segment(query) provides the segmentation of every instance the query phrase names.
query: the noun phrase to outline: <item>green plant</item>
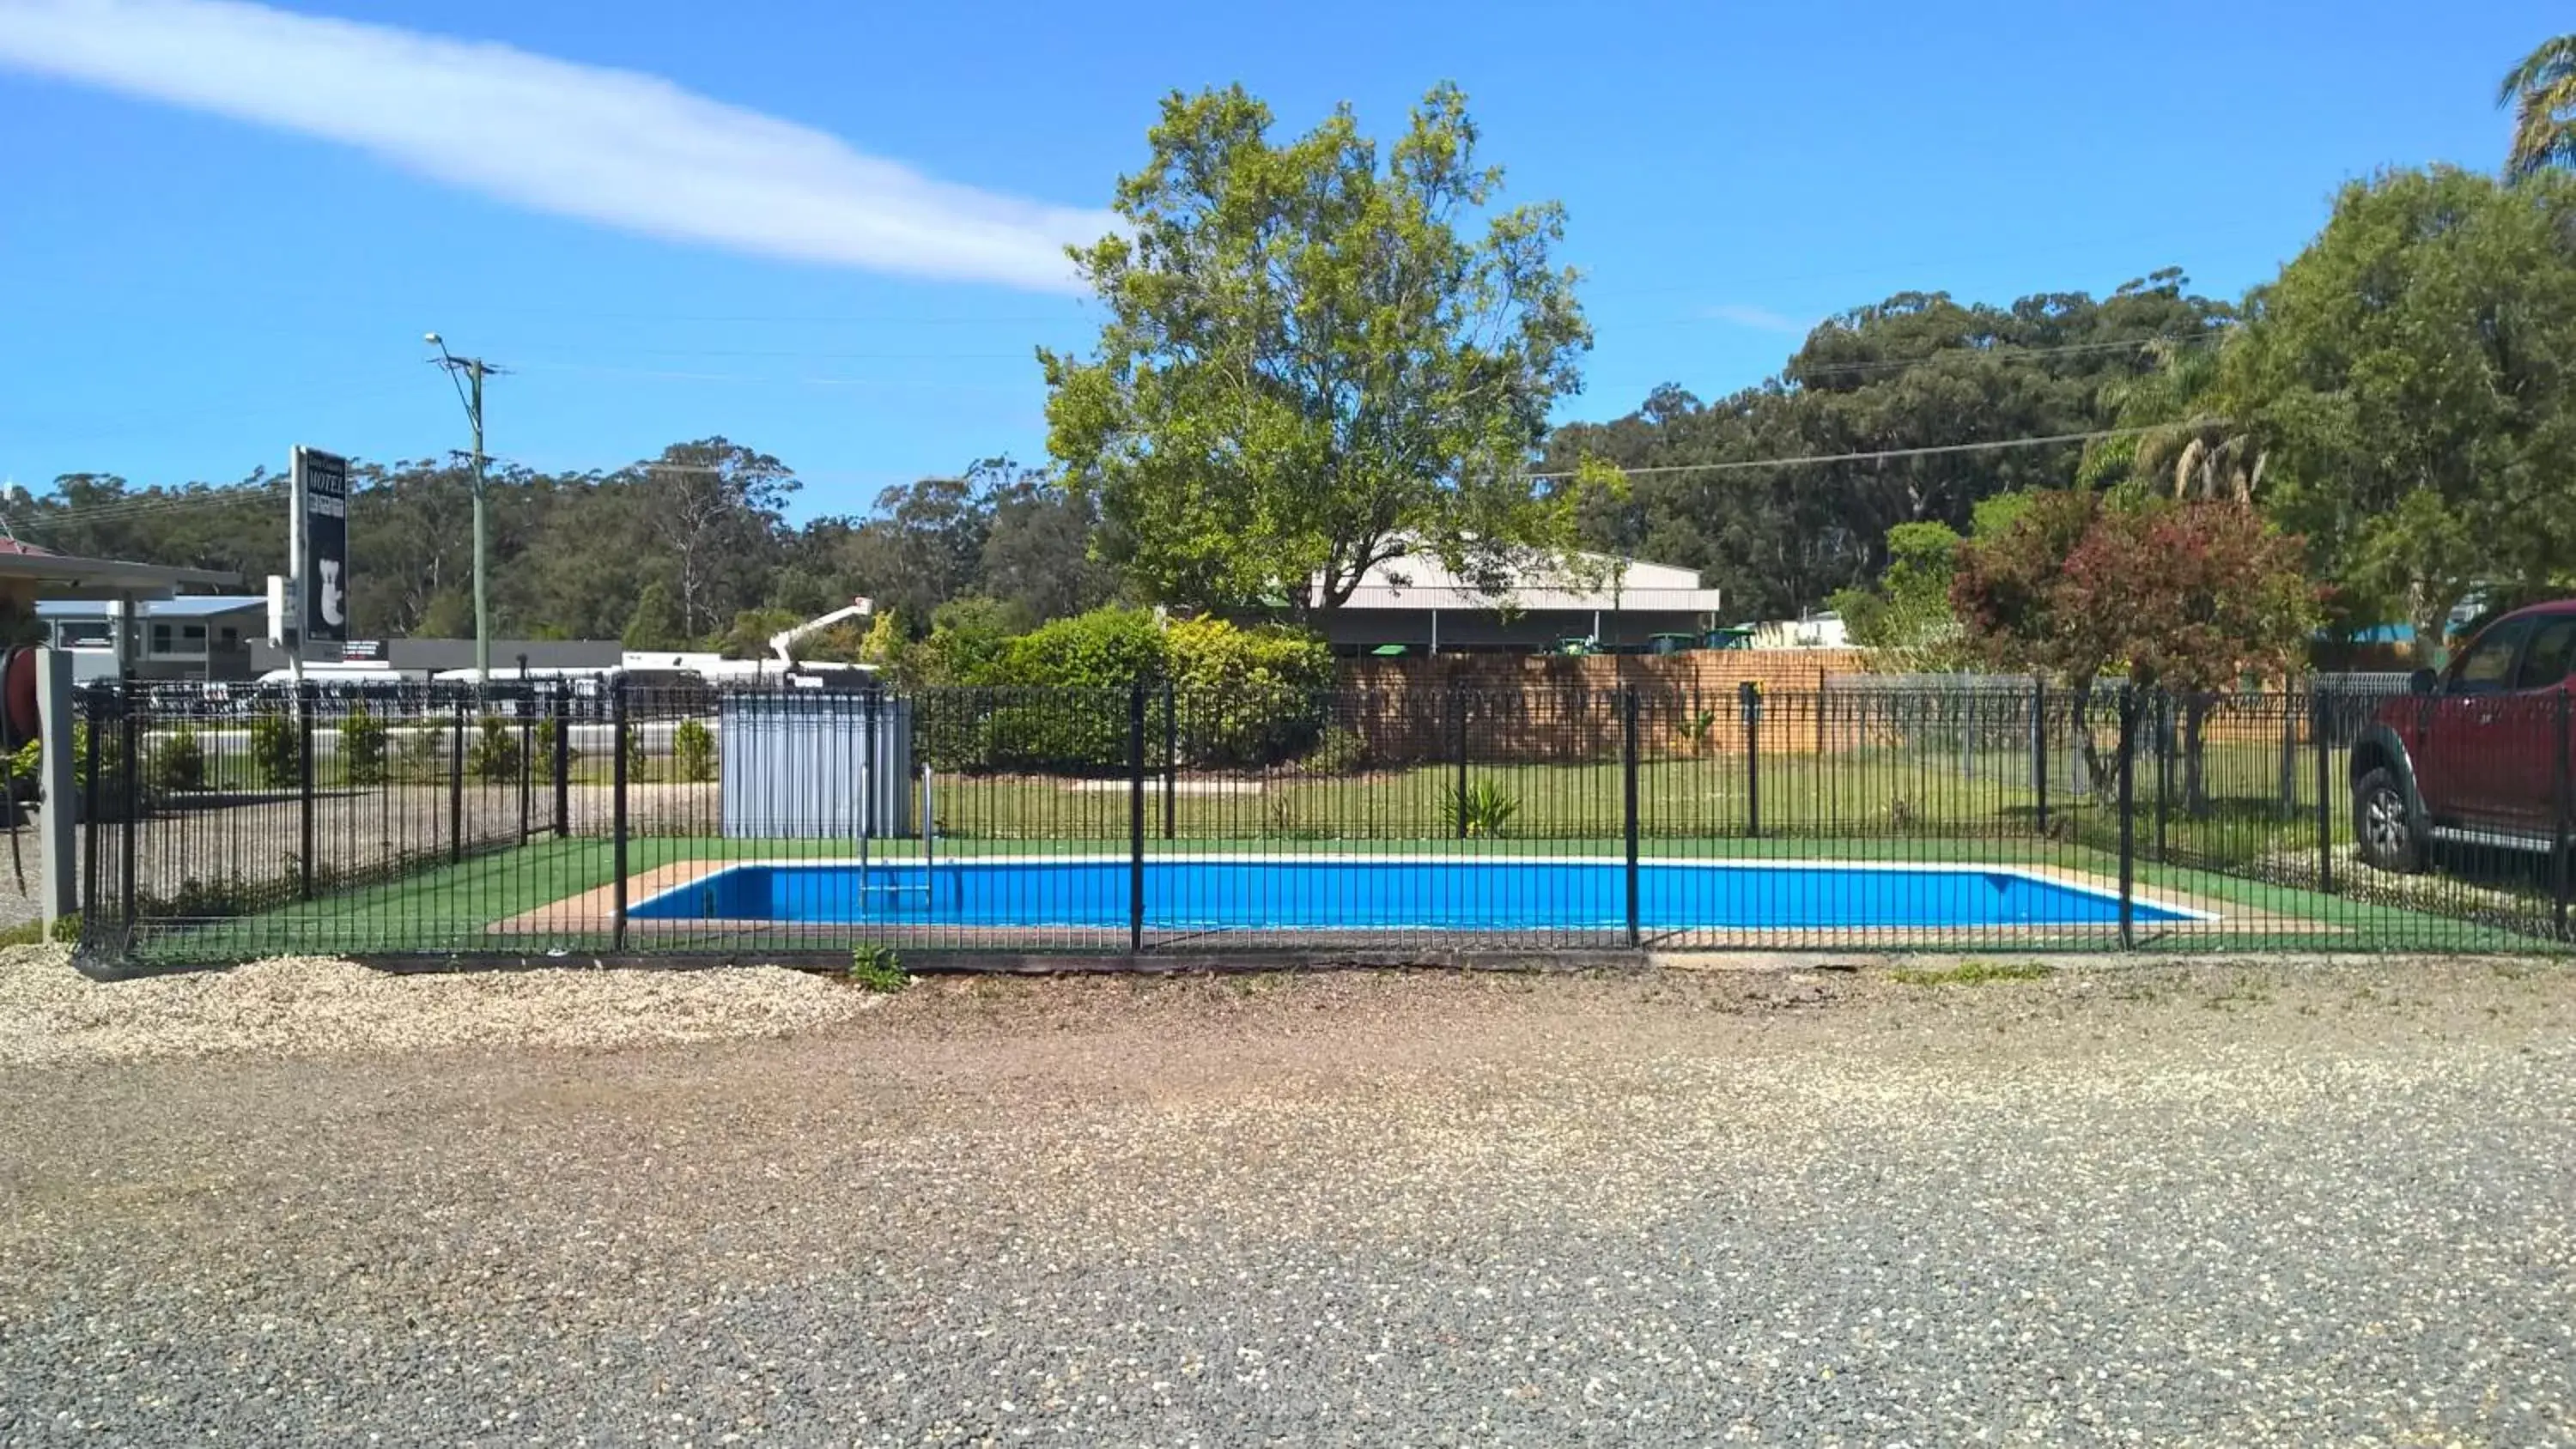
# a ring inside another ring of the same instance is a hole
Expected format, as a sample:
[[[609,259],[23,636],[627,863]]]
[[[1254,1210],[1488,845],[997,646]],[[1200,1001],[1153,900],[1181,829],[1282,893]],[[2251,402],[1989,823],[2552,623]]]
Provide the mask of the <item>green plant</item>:
[[[405,776],[416,780],[431,781],[443,778],[449,753],[448,736],[446,730],[434,728],[419,728],[405,734],[400,749]]]
[[[198,734],[192,726],[182,725],[170,731],[159,740],[150,757],[151,778],[163,791],[199,790],[205,784],[205,760]]]
[[[715,740],[711,731],[700,720],[690,719],[680,723],[673,735],[673,754],[674,770],[679,779],[693,783],[701,783],[714,779],[716,772]]]
[[[1311,749],[1324,726],[1323,692],[1332,682],[1330,651],[1320,637],[1303,631],[1270,626],[1244,628],[1220,618],[1204,617],[1173,623],[1166,632],[1171,678],[1193,714],[1189,742],[1200,762],[1217,765],[1251,766],[1275,763]]]
[[[340,751],[348,782],[354,785],[383,784],[387,776],[387,730],[383,722],[376,719],[363,701],[354,701],[350,706],[340,726]]]
[[[301,777],[301,757],[297,729],[285,715],[273,712],[263,712],[253,718],[249,731],[249,749],[256,783],[273,788],[296,786]]]
[[[1301,764],[1309,774],[1339,775],[1357,772],[1366,766],[1368,754],[1366,740],[1355,731],[1343,726],[1332,726],[1324,729]]]
[[[1945,968],[1898,968],[1890,973],[1892,979],[1905,984],[1918,986],[1973,985],[2002,981],[2024,981],[2046,979],[2054,974],[2054,968],[2041,962],[1998,962],[1979,960],[1964,960]]]
[[[871,943],[854,947],[846,980],[865,991],[891,994],[907,989],[912,978],[904,969],[896,952],[888,946]]]
[[[534,736],[538,767],[549,781],[554,778],[560,727],[557,720],[548,717],[536,726]],[[569,776],[571,767],[580,757],[579,751],[566,745],[562,751],[564,773]]]
[[[1504,834],[1520,807],[1520,802],[1499,782],[1488,778],[1475,780],[1464,787],[1453,785],[1444,790],[1441,806],[1441,821],[1444,829],[1455,835],[1491,838]]]
[[[1694,753],[1706,753],[1715,735],[1715,729],[1719,716],[1716,711],[1703,709],[1683,721],[1682,730]]]
[[[513,781],[520,775],[523,760],[519,741],[511,722],[496,716],[484,716],[480,722],[477,736],[469,748],[467,765],[474,778],[490,783]]]

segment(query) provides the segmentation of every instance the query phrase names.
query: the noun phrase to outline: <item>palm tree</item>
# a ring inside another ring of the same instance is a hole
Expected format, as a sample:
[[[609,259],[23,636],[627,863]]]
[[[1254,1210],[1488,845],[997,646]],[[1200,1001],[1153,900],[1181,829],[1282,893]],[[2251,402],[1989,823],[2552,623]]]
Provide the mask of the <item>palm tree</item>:
[[[2513,140],[2505,168],[2508,179],[2519,179],[2553,166],[2576,166],[2576,33],[2547,39],[2505,77],[2498,91],[2498,107],[2512,106],[2516,115]]]
[[[2106,386],[2102,400],[2123,427],[2146,428],[2145,432],[2110,441],[2088,460],[2083,472],[2088,483],[2107,483],[2123,473],[2184,500],[2205,499],[2250,503],[2263,475],[2266,457],[2253,438],[2214,408],[2223,342],[2216,336],[2181,340],[2160,338],[2148,345],[2154,368]]]

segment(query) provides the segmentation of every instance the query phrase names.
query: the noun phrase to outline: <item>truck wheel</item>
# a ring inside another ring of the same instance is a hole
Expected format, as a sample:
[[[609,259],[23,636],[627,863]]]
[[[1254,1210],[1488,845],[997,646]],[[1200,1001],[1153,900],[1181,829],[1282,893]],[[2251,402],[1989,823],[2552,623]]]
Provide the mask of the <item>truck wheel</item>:
[[[2422,868],[2423,843],[2417,836],[2410,800],[2393,772],[2383,767],[2368,772],[2355,784],[2353,816],[2356,841],[2362,861],[2379,870],[2413,874]]]

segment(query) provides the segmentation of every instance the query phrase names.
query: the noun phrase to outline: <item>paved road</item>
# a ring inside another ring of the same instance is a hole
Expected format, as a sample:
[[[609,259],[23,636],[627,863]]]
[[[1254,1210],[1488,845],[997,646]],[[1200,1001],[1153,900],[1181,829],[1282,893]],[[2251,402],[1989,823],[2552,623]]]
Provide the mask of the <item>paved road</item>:
[[[2576,1364],[2576,976],[2422,964],[2285,976],[2209,968],[1930,988],[1859,976],[974,983],[930,987],[819,1037],[612,1054],[209,1062],[0,1073],[0,1442],[196,1443],[1429,1444],[2568,1443]]]

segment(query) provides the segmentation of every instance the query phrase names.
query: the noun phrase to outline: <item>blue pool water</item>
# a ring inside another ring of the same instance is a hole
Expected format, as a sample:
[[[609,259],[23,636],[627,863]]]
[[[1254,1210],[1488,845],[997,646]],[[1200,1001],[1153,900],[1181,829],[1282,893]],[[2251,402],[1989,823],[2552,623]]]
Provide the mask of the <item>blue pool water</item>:
[[[1377,858],[1150,858],[1145,867],[1145,923],[1150,929],[1611,929],[1626,923],[1623,865],[1614,859]],[[1124,858],[987,859],[860,866],[855,862],[732,866],[636,903],[630,913],[640,919],[988,926],[1126,928],[1130,911],[1130,863]],[[2116,894],[2013,871],[1987,868],[1647,861],[1640,866],[1639,924],[1650,929],[1940,927],[2104,924],[2119,919]],[[2140,901],[2134,909],[2139,922],[2198,919],[2189,913]]]

